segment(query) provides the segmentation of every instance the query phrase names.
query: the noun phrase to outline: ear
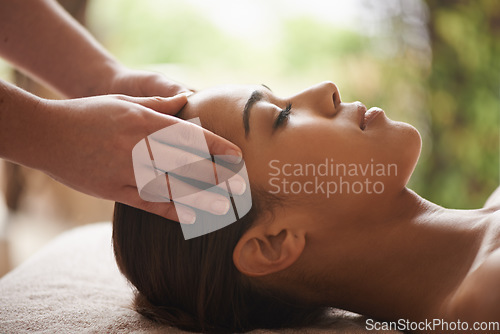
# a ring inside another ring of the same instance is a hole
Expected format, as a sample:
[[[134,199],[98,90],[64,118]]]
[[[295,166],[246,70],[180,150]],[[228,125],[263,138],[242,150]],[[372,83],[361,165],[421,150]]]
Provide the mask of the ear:
[[[263,276],[286,269],[296,261],[303,252],[305,245],[305,231],[300,230],[296,231],[289,228],[279,228],[272,230],[268,227],[259,225],[247,231],[240,239],[233,252],[233,261],[238,270],[242,273],[248,276]]]

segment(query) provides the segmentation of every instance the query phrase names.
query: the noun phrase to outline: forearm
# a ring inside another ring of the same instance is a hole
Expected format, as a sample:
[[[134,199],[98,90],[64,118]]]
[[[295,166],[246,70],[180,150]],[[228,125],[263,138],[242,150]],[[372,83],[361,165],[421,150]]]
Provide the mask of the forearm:
[[[79,24],[53,0],[0,0],[0,55],[20,69],[51,87],[66,97],[75,97],[88,96],[107,93],[106,87],[122,66]]]
[[[35,168],[42,168],[39,164],[39,155],[42,154],[42,139],[50,137],[50,129],[45,126],[46,119],[41,113],[39,107],[43,100],[35,96],[5,82],[0,80],[0,157],[11,161]]]

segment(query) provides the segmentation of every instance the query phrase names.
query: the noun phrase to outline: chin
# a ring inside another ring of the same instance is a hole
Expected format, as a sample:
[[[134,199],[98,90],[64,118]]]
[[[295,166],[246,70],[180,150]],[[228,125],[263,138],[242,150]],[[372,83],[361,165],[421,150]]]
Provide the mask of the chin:
[[[409,144],[408,145],[409,149],[414,152],[416,156],[416,160],[417,160],[420,154],[422,143],[421,135],[420,134],[418,130],[413,126],[407,123],[404,123],[400,122],[403,124],[405,141]]]
[[[404,186],[408,182],[414,170],[419,158],[421,152],[422,140],[420,134],[416,128],[410,124],[401,122],[396,122],[400,124],[398,124],[399,136],[397,145],[399,146],[399,151],[401,155],[400,163],[399,164],[402,175],[407,176],[404,182]]]

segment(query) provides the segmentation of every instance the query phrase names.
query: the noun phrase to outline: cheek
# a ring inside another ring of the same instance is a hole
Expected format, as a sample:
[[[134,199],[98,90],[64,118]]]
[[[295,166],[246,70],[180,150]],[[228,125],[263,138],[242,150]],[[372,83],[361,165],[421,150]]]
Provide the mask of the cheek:
[[[420,152],[420,137],[416,129],[404,123],[400,123],[385,131],[381,132],[376,136],[369,136],[365,133],[361,133],[352,127],[318,127],[292,128],[286,133],[278,134],[275,139],[250,146],[245,152],[245,159],[249,173],[249,177],[264,190],[271,191],[283,190],[283,179],[290,183],[294,182],[303,185],[307,182],[315,179],[315,175],[324,174],[317,177],[319,181],[332,182],[332,187],[346,181],[352,186],[356,186],[355,190],[375,184],[384,191],[395,190],[405,186],[414,168]],[[337,192],[332,197],[340,196]],[[372,194],[374,189],[369,189]]]
[[[394,162],[402,165],[409,164],[413,164],[419,156],[421,147],[421,137],[417,130],[412,126],[406,123],[389,120],[386,127],[379,130],[370,135],[369,139],[373,143],[372,145],[374,152],[378,152],[385,160]]]
[[[325,158],[334,160],[339,163],[358,163],[362,161],[371,153],[367,142],[358,129],[356,129],[349,124],[344,124],[340,122],[334,125],[326,122],[317,126],[304,127],[294,133],[293,139],[289,139],[288,149],[293,152],[291,157],[307,162],[315,163],[324,162]]]
[[[285,180],[289,182],[297,182],[301,184],[310,181],[320,166],[333,162],[340,163],[360,162],[356,155],[352,156],[354,141],[348,141],[349,145],[342,144],[343,137],[348,137],[349,131],[343,130],[332,131],[331,127],[316,127],[291,128],[276,134],[273,139],[254,144],[244,151],[249,177],[264,190],[275,190],[279,188],[275,185]],[[321,179],[331,179],[331,176],[322,176]],[[278,189],[283,190],[282,186]]]
[[[371,151],[371,155],[377,162],[387,166],[395,166],[394,168],[397,172],[390,177],[386,178],[385,183],[389,188],[396,189],[400,189],[406,185],[412,174],[420,155],[421,145],[421,138],[419,132],[412,126],[406,123],[399,122],[388,120],[387,125],[370,134],[369,139],[371,143],[369,146]]]

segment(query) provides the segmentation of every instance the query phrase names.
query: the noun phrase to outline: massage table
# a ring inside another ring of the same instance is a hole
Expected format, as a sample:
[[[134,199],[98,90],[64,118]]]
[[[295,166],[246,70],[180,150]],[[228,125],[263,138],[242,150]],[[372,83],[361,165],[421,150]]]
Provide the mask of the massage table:
[[[162,333],[183,334],[188,333],[178,329],[157,324],[143,317],[132,309],[133,289],[119,272],[113,257],[111,239],[112,225],[108,222],[88,225],[76,228],[62,234],[22,264],[0,279],[0,333]],[[284,333],[375,333],[365,329],[365,319],[357,315],[341,311],[332,311],[331,322],[313,327],[300,329],[264,330],[254,330],[251,334]]]

